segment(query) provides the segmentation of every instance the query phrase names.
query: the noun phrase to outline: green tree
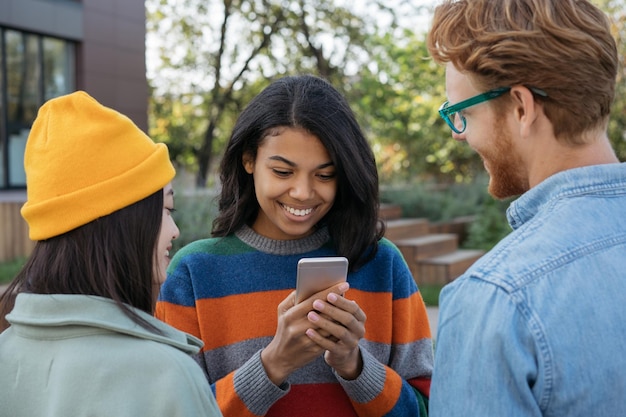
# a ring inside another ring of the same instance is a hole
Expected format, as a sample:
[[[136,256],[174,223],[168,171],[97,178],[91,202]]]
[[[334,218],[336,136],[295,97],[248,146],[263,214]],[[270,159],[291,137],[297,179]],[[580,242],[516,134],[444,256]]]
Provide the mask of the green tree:
[[[448,128],[438,114],[438,108],[445,99],[444,70],[442,66],[435,64],[429,56],[425,44],[425,34],[404,30],[399,37],[387,33],[371,36],[367,41],[373,58],[370,64],[361,71],[352,91],[353,103],[375,145],[381,178],[386,182],[404,181],[416,178],[431,179],[437,182],[457,182],[470,179],[483,168],[480,159],[466,144],[454,141]]]
[[[449,129],[439,117],[437,109],[445,99],[444,68],[433,63],[425,47],[425,31],[404,30],[400,35],[385,33],[376,33],[367,39],[368,48],[371,52],[372,60],[361,72],[352,89],[354,103],[374,145],[381,177],[386,182],[402,182],[412,179],[431,179],[437,182],[469,182],[484,170],[478,155],[465,144],[452,140]],[[611,16],[613,24],[612,30],[618,42],[621,65],[617,80],[616,95],[608,130],[609,136],[620,160],[626,161],[626,8],[623,0],[602,0],[599,5]]]
[[[621,161],[626,161],[626,4],[624,0],[601,0],[600,5],[612,18],[612,27],[614,35],[617,41],[621,65],[618,71],[615,99],[612,110],[608,131],[609,137],[615,149],[618,156]]]
[[[383,183],[404,182],[415,179],[446,183],[468,181],[484,170],[479,157],[465,144],[452,140],[450,132],[438,115],[437,109],[445,99],[444,70],[430,59],[424,41],[426,27],[407,28],[400,23],[400,16],[419,16],[424,10],[401,1],[365,0],[357,5],[365,12],[355,13],[356,3],[345,6],[340,1],[322,0],[300,0],[288,2],[272,0],[147,0],[149,60],[160,63],[148,73],[152,91],[150,117],[152,137],[168,143],[177,162],[198,172],[195,183],[203,188],[210,177],[212,163],[218,159],[238,114],[246,103],[273,79],[287,74],[312,73],[324,76],[347,95],[375,150]],[[600,6],[612,17],[614,33],[619,42],[621,66],[617,82],[616,97],[608,131],[619,158],[626,161],[626,10],[623,0],[599,0]],[[401,4],[409,9],[398,9]]]
[[[155,133],[156,138],[164,133],[169,135],[174,157],[186,161],[192,156],[198,167],[197,186],[205,187],[215,139],[223,126],[225,115],[230,108],[240,106],[236,91],[248,81],[244,76],[251,68],[256,58],[268,47],[271,37],[281,28],[283,16],[279,9],[265,1],[242,1],[150,0],[146,3],[148,32],[160,38],[157,57],[161,64],[157,69],[163,75],[151,78],[154,96],[160,97],[152,102],[156,118],[151,125],[163,128]],[[183,119],[188,119],[192,125],[188,128],[184,123],[163,123],[166,110],[178,110]],[[199,135],[198,129],[203,129],[203,134]],[[234,42],[228,42],[235,34]]]
[[[377,27],[377,20],[370,14],[359,15],[331,0],[301,0],[288,2],[274,0],[147,0],[148,49],[155,52],[147,58],[159,63],[148,76],[153,90],[153,99],[151,125],[155,139],[160,140],[169,135],[169,142],[174,145],[174,156],[186,164],[193,160],[197,169],[196,186],[205,187],[213,158],[222,148],[234,119],[245,103],[274,77],[304,72],[317,74],[326,78],[339,87],[345,84],[350,69],[355,71],[369,59],[365,41],[369,35],[368,28]],[[362,4],[374,9],[377,17],[387,16],[391,26],[395,25],[395,12],[380,1],[370,0]],[[169,117],[167,111],[177,109],[190,121],[188,125],[161,120]]]

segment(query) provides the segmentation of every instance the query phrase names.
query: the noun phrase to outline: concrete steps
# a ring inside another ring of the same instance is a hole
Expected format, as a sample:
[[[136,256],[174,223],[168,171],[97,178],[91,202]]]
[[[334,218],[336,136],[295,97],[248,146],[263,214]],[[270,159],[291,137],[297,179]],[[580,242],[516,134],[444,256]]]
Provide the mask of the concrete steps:
[[[418,277],[419,273],[419,265],[420,261],[433,257],[443,255],[455,251],[458,246],[458,239],[456,235],[452,234],[427,234],[415,237],[396,240],[394,242],[398,247],[406,260],[414,277]]]
[[[382,219],[386,220],[391,219],[398,219],[402,217],[402,209],[399,205],[385,204],[381,204],[379,208],[379,215]]]
[[[390,219],[385,221],[386,225],[385,237],[394,242],[401,240],[425,235],[429,233],[430,226],[428,220],[423,218],[399,218],[395,219]]]
[[[425,259],[418,262],[418,269],[417,274],[421,283],[428,284],[435,284],[448,283],[461,275],[476,261],[485,253],[481,250],[458,249],[450,253]]]
[[[484,252],[480,250],[459,249],[460,242],[465,238],[467,228],[473,219],[471,216],[462,217],[446,223],[430,224],[427,219],[417,218],[401,218],[401,209],[391,206],[381,207],[381,216],[385,221],[387,228],[385,236],[397,245],[405,259],[417,284],[437,284],[442,285],[452,281],[468,269]]]

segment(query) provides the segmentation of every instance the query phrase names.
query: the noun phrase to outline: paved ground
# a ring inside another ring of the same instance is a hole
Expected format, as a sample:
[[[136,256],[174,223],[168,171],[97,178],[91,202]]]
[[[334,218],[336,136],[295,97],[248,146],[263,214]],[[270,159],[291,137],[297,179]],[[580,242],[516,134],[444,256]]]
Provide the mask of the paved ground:
[[[429,318],[432,336],[434,340],[435,337],[437,332],[438,317],[438,313],[439,311],[438,307],[427,307],[427,311]]]

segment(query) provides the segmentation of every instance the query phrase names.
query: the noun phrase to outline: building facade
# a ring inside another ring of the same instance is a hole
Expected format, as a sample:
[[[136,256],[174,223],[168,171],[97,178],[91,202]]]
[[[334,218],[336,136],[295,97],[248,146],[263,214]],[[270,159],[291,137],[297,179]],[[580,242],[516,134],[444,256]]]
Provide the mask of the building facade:
[[[23,166],[24,150],[29,131],[40,107],[48,99],[83,89],[103,104],[126,114],[143,130],[147,130],[147,115],[148,91],[145,60],[145,8],[143,0],[0,0],[0,262],[28,255],[35,244],[28,240],[27,228],[18,211],[26,200],[26,180]]]

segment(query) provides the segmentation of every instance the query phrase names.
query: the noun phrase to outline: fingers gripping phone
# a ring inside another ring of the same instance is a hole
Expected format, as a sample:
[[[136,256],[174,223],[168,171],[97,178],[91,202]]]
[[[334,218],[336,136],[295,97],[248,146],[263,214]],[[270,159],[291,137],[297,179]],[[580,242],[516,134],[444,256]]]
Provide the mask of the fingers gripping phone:
[[[296,304],[318,292],[328,288],[334,285],[347,280],[348,264],[347,258],[343,257],[318,257],[314,258],[303,258],[299,260],[297,271],[296,296]]]

